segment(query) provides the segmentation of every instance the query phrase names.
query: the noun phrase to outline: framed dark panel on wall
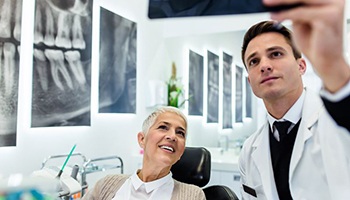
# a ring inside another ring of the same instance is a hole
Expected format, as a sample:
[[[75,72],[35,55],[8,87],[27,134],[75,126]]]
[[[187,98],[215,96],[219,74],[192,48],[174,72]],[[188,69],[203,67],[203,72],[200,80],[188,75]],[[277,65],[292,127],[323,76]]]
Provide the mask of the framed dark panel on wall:
[[[67,5],[65,1],[58,1],[51,3],[46,0],[36,0],[34,22],[33,67],[32,114],[32,118],[31,127],[38,127],[65,126],[90,126],[91,81],[91,56],[92,34],[92,0],[87,0],[78,5]],[[74,12],[72,12],[72,6],[74,6]]]
[[[235,115],[235,121],[236,123],[240,123],[243,122],[243,84],[242,86],[243,80],[243,69],[240,67],[236,65],[236,97],[235,104],[236,102]]]
[[[17,124],[18,92],[20,65],[20,52],[22,19],[22,0],[0,0],[0,4],[1,14],[0,12],[1,28],[0,63],[0,117],[1,121],[0,132],[0,147],[7,146],[17,146]]]
[[[99,74],[99,113],[136,113],[136,48],[137,24],[132,21],[101,7],[100,12],[100,51]]]
[[[205,16],[222,15],[242,14],[249,13],[269,12],[282,10],[295,7],[300,4],[291,4],[287,5],[277,6],[270,7],[264,6],[262,0],[223,0],[219,1],[199,0],[148,0],[148,17],[151,19],[181,17]]]
[[[248,118],[252,118],[252,90],[247,77],[245,77],[245,86],[246,90],[245,93],[246,101],[245,105],[246,103],[245,109],[246,117]]]
[[[208,72],[207,81],[207,123],[218,123],[219,99],[219,56],[209,51],[207,51],[207,68]]]
[[[224,52],[223,53],[222,57],[223,61],[223,69],[222,73],[223,77],[223,93],[222,112],[223,116],[222,127],[224,129],[229,129],[233,127],[232,124],[233,121],[232,116],[232,66],[233,56],[230,55]]]
[[[188,113],[189,115],[193,115],[202,116],[203,114],[203,71],[204,73],[203,68],[204,60],[203,56],[191,50],[189,52],[189,92],[188,109]]]

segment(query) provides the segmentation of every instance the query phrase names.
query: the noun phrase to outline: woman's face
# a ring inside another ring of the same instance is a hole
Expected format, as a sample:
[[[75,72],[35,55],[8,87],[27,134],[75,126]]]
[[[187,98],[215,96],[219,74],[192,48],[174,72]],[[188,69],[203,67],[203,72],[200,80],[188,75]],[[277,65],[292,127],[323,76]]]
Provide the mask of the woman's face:
[[[176,114],[171,112],[166,112],[159,115],[154,124],[150,128],[147,134],[140,132],[138,135],[138,140],[140,145],[144,150],[144,166],[148,166],[164,168],[169,168],[169,171],[172,165],[178,161],[184,152],[187,130],[186,124],[183,118]]]

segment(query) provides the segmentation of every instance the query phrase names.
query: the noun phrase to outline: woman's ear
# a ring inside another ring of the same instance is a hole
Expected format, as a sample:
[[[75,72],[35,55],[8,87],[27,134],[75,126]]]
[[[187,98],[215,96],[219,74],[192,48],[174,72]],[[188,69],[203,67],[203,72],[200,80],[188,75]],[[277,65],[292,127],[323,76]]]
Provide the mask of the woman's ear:
[[[140,147],[143,148],[144,148],[144,146],[145,136],[143,132],[139,132],[137,135],[138,142]]]

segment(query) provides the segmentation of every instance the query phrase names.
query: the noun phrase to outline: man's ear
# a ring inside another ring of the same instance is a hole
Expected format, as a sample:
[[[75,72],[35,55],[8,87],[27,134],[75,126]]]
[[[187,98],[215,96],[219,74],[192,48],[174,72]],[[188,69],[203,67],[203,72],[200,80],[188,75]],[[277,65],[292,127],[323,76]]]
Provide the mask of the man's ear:
[[[143,148],[144,148],[144,146],[145,136],[143,132],[139,132],[137,135],[138,142],[140,147]]]
[[[300,57],[297,61],[299,66],[299,70],[301,75],[305,74],[307,67],[306,68],[306,63],[305,59],[301,58]]]

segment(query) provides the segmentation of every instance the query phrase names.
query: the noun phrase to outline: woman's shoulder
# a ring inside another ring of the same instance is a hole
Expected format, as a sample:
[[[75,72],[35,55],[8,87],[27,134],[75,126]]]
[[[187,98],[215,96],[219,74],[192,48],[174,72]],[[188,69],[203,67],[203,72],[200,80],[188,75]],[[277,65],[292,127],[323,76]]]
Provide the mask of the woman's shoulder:
[[[205,199],[205,195],[202,189],[196,185],[190,184],[185,183],[174,180],[174,184],[173,197],[175,197],[171,199]]]
[[[193,184],[190,184],[178,181],[174,179],[174,187],[187,188],[196,189],[194,190],[198,189],[202,189],[200,187]]]
[[[107,175],[99,180],[96,184],[92,186],[92,189],[88,191],[86,195],[84,195],[83,199],[90,200],[108,199],[112,199],[112,198],[116,192],[125,181],[131,175],[119,174],[115,174],[111,175]]]
[[[119,189],[122,184],[127,180],[130,175],[120,174],[114,174],[112,175],[108,175],[103,178],[99,181],[98,180],[98,184],[102,191],[105,191],[114,190],[117,188]]]
[[[126,180],[129,176],[130,178],[130,175],[122,174],[109,174],[111,175],[107,175],[99,181],[100,183],[109,184],[114,182],[118,182],[124,180]]]

